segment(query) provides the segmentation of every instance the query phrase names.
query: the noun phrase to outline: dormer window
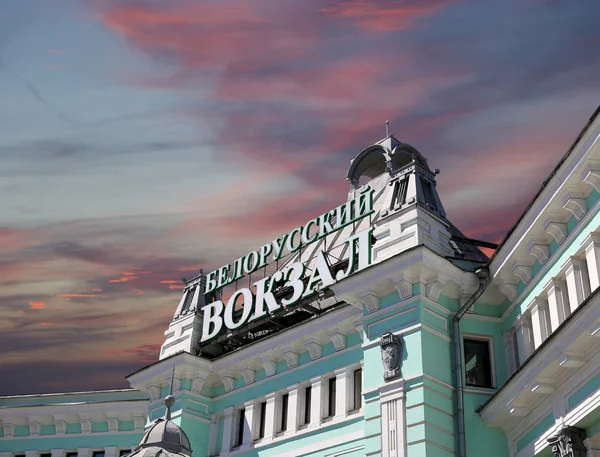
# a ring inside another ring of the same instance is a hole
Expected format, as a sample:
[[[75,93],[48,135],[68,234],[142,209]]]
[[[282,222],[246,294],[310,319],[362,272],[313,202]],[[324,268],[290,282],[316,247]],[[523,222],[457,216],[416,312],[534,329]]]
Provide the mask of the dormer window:
[[[188,312],[192,303],[192,302],[196,288],[194,287],[187,290],[184,303],[180,314],[184,314]]]
[[[421,180],[423,192],[426,204],[431,208],[437,212],[437,206],[434,194],[433,187],[431,182],[426,180]]]

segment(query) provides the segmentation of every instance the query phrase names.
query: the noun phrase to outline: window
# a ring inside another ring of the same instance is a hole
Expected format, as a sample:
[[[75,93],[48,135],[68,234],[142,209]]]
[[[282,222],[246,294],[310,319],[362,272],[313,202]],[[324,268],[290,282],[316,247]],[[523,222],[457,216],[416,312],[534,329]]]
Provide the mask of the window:
[[[437,211],[437,207],[433,191],[431,182],[423,180],[422,181],[422,187],[425,199],[426,204],[429,206],[433,209]]]
[[[40,457],[51,457],[51,453],[40,453]]]
[[[329,379],[329,392],[328,390],[329,398],[329,407],[328,411],[329,413],[329,417],[334,416],[336,412],[336,378],[334,377]]]
[[[237,429],[237,433],[235,437],[234,447],[238,447],[241,446],[243,439],[245,419],[245,408],[238,410],[238,415],[237,420],[238,418]]]
[[[129,449],[123,449],[125,450],[120,450],[119,455],[119,457],[123,457],[130,454],[131,452],[131,450]]]
[[[182,315],[186,313],[189,309],[191,305],[195,292],[195,288],[190,288],[186,293],[186,295],[184,303],[182,307],[181,313]]]
[[[94,451],[93,453],[93,457],[105,457],[105,451]]]
[[[492,376],[490,350],[490,342],[486,340],[472,339],[464,339],[464,350],[465,368],[466,386],[483,387],[489,388],[493,387]]]
[[[360,409],[362,405],[362,369],[358,369],[354,371],[353,382],[353,396],[354,400],[353,409],[356,410]]]
[[[258,439],[260,439],[264,438],[265,434],[266,409],[266,402],[262,402],[260,405],[259,412],[259,432]]]
[[[521,362],[520,363],[518,344],[517,332],[513,330],[512,335],[512,339],[514,356],[515,366],[515,370],[520,366]]]
[[[280,431],[286,431],[287,429],[288,404],[289,400],[289,394],[285,394],[282,396],[281,403],[281,424]]]
[[[305,399],[304,397],[305,402],[304,417],[304,424],[308,424],[310,423],[311,415],[311,396],[312,386],[307,386],[305,392]]]
[[[77,457],[78,455],[78,453],[76,452],[67,452],[66,455],[66,457]]]

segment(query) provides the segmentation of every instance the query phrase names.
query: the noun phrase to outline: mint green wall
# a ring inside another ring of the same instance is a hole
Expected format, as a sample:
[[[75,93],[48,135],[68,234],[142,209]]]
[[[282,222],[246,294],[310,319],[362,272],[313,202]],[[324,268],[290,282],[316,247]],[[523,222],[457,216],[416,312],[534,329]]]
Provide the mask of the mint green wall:
[[[130,447],[137,446],[143,434],[138,433],[123,433],[121,434],[111,434],[75,436],[59,436],[30,439],[0,440],[0,452],[22,452],[30,450],[72,449],[83,448],[97,448],[102,449],[107,446]]]

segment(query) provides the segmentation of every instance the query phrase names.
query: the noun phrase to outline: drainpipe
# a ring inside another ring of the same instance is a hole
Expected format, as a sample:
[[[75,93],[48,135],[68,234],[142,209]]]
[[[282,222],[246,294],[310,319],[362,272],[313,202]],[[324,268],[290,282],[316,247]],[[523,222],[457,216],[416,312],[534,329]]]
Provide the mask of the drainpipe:
[[[463,370],[460,327],[460,320],[469,310],[480,297],[486,289],[488,282],[489,272],[485,266],[477,270],[475,273],[479,279],[479,287],[475,292],[458,311],[454,316],[452,322],[453,332],[454,360],[455,362],[457,417],[458,427],[458,440],[459,450],[458,457],[466,457],[466,444],[464,414],[464,401]]]

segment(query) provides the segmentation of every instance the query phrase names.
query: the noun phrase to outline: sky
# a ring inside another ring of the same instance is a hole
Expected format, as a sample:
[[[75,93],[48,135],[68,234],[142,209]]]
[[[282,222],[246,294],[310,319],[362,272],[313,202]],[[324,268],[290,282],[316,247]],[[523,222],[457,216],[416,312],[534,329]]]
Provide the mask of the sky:
[[[551,0],[194,0],[22,0],[0,2],[0,346],[2,350],[0,395],[77,391],[128,387],[126,375],[154,361],[181,295],[182,279],[227,263],[345,201],[349,185],[345,178],[351,159],[363,148],[383,138],[387,119],[395,137],[416,147],[440,173],[437,187],[449,219],[468,236],[499,243],[600,103],[598,0]]]

